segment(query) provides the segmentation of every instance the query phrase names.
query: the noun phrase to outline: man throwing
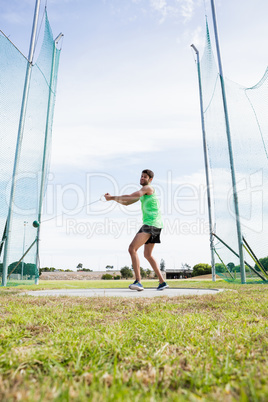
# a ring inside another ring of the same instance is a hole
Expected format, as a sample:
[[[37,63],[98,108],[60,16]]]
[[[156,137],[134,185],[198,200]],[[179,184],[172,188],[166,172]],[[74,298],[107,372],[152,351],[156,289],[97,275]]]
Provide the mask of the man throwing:
[[[144,256],[149,262],[159,280],[159,285],[157,290],[163,290],[169,287],[164,280],[158,265],[152,254],[155,243],[160,243],[160,234],[163,226],[159,204],[155,191],[151,184],[154,174],[151,170],[147,169],[142,171],[140,182],[142,189],[129,195],[116,196],[112,196],[108,193],[104,195],[107,201],[111,201],[112,200],[126,206],[134,203],[139,200],[141,201],[141,205],[143,217],[143,225],[132,241],[129,247],[129,252],[131,257],[133,269],[135,274],[135,282],[128,287],[132,290],[142,291],[144,289],[141,283],[140,266],[139,258],[137,252],[140,247],[144,244]]]

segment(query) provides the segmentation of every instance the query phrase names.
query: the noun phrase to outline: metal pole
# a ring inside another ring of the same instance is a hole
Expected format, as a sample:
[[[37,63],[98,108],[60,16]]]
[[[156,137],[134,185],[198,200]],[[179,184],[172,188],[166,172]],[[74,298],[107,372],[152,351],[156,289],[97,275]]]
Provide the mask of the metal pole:
[[[228,244],[223,241],[219,236],[214,233],[212,234],[226,247],[235,255],[239,258],[239,254],[234,251],[229,245],[228,247]],[[250,265],[246,262],[248,261],[244,261],[245,266],[246,265],[257,275],[264,281],[266,281],[265,277],[264,277]]]
[[[30,83],[34,50],[37,27],[40,5],[40,0],[36,0],[32,31],[29,52],[28,61],[25,79],[23,95],[21,109],[17,140],[15,155],[11,187],[9,206],[8,214],[7,219],[7,225],[5,247],[3,262],[3,267],[2,286],[6,286],[7,282],[8,261],[9,247],[9,239],[11,231],[11,222],[13,214],[13,209],[15,189],[16,188],[17,174],[18,167],[21,150],[23,136],[28,95]]]
[[[215,9],[214,0],[211,0],[211,4],[213,21],[215,37],[220,78],[222,94],[223,103],[225,119],[228,146],[230,166],[231,171],[233,194],[233,198],[235,211],[237,232],[238,244],[240,264],[241,280],[242,284],[246,283],[246,278],[244,261],[243,252],[243,244],[241,227],[239,211],[236,181],[234,163],[232,145],[231,137],[229,120],[225,89],[221,59],[218,35]]]
[[[23,245],[23,256],[25,252],[25,246],[26,230],[26,225],[29,223],[26,221],[24,221],[24,230]],[[24,259],[22,259],[21,277],[22,280],[23,278],[24,262]]]
[[[200,101],[201,121],[202,128],[203,144],[204,158],[206,177],[208,208],[209,221],[210,241],[211,258],[212,276],[212,281],[216,281],[215,268],[214,250],[213,229],[212,221],[211,206],[211,201],[210,186],[208,166],[208,157],[207,148],[206,135],[204,119],[204,113],[203,102],[202,89],[201,78],[200,65],[199,52],[196,47],[192,44],[191,46],[194,50],[197,56],[197,68],[198,72],[199,92]]]
[[[49,126],[51,115],[51,99],[52,91],[54,84],[55,63],[56,53],[56,45],[64,34],[60,33],[57,37],[54,42],[51,71],[50,79],[49,92],[47,111],[46,124],[43,153],[42,170],[40,189],[39,204],[38,218],[38,222],[41,223],[42,205],[44,196],[45,182],[46,176],[45,178],[45,173],[47,170],[47,146],[49,130]],[[37,241],[36,264],[36,269],[39,273],[39,252],[40,230],[40,224],[37,229]],[[35,279],[35,284],[39,284],[39,275],[36,274]]]

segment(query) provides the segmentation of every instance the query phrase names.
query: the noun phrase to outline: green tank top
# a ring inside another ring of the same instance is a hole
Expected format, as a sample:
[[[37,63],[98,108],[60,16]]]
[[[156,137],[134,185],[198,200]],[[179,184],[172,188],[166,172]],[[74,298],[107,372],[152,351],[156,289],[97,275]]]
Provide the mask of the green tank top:
[[[154,190],[154,193],[151,195],[144,195],[140,198],[143,217],[143,224],[156,227],[157,228],[162,228],[163,226],[159,204],[159,202],[156,195]]]

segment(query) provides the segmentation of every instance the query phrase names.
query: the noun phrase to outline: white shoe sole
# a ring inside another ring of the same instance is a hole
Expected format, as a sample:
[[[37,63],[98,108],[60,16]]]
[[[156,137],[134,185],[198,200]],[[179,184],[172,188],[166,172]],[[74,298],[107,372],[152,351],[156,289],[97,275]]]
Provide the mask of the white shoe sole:
[[[130,285],[129,288],[130,290],[143,291],[144,289],[145,288],[141,288],[138,286],[134,285]]]

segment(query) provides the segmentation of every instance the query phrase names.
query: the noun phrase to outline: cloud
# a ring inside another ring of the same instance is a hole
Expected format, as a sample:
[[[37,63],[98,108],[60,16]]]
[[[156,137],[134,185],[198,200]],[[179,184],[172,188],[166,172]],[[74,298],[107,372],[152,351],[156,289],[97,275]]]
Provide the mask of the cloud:
[[[181,5],[181,13],[183,17],[187,20],[191,19],[191,18],[193,14],[194,9],[194,5],[193,0],[185,0],[187,1],[183,1]]]
[[[187,43],[190,43],[195,45],[199,51],[201,55],[205,46],[205,40],[204,27],[199,25],[194,29],[186,29],[183,34],[183,41]],[[180,38],[182,37],[178,37],[176,40],[178,44],[180,44],[182,39]],[[194,49],[193,51],[192,49],[193,53],[194,55]]]
[[[200,1],[186,0],[150,0],[150,7],[161,15],[160,23],[164,22],[167,17],[183,17],[185,23],[192,18],[195,8],[200,6]],[[138,3],[137,0],[132,0],[133,2]]]
[[[148,151],[153,152],[161,151],[171,148],[175,142],[179,142],[179,132],[178,128],[162,129],[151,128],[145,129],[118,129],[112,128],[106,129],[96,128],[88,126],[77,126],[75,127],[59,127],[54,130],[53,145],[53,159],[55,164],[59,165],[64,164],[66,160],[74,166],[84,166],[86,161],[96,159],[96,154],[99,158],[110,157],[131,156],[134,154],[140,154]],[[184,140],[184,147],[189,146],[195,133],[189,134],[189,139]],[[143,142],[146,138],[146,143]],[[74,147],[74,140],[76,144]]]
[[[166,14],[167,10],[167,1],[165,0],[150,0],[150,4],[152,8],[161,13],[162,13]]]

